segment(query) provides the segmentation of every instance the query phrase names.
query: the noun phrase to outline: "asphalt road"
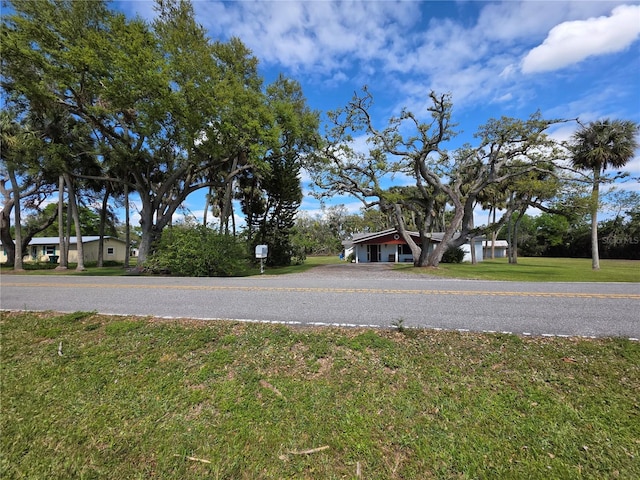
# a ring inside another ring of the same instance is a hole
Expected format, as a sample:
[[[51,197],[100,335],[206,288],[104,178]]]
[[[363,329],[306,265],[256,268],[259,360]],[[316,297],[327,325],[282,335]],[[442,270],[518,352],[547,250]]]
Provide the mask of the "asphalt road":
[[[230,319],[298,324],[388,327],[401,322],[404,326],[453,330],[503,332],[530,335],[606,336],[640,339],[640,283],[536,283],[450,280],[391,271],[387,265],[354,265],[344,264],[316,268],[303,274],[241,278],[176,278],[139,276],[119,277],[98,277],[3,275],[0,279],[0,309],[12,310],[94,311],[111,314],[207,319]]]

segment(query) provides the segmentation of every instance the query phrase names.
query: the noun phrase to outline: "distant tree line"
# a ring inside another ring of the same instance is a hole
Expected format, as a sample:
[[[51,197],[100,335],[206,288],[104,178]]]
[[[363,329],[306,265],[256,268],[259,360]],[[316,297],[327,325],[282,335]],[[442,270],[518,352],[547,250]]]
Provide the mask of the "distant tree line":
[[[557,202],[549,208],[557,213],[543,212],[537,215],[517,214],[511,216],[510,223],[502,226],[495,236],[495,240],[507,240],[509,228],[513,229],[517,221],[518,228],[517,254],[527,257],[558,257],[591,258],[591,228],[587,197],[581,197],[581,201],[576,198],[565,208]],[[351,239],[354,233],[378,231],[393,227],[393,219],[376,209],[363,210],[358,213],[348,213],[344,207],[330,207],[313,216],[307,214],[298,216],[294,229],[293,244],[302,247],[307,255],[337,255],[343,250],[342,241]],[[640,259],[640,194],[631,191],[615,190],[606,196],[607,208],[614,210],[614,216],[599,222],[599,249],[601,259]],[[486,238],[490,245],[492,235]],[[490,259],[490,249],[487,254]]]
[[[591,223],[588,215],[564,215],[543,213],[536,216],[530,216],[525,214],[521,221],[519,232],[520,237],[518,245],[519,253],[524,256],[571,257],[580,258],[592,258],[591,229]],[[626,210],[621,210],[613,217],[598,223],[598,240],[599,258],[612,259],[640,259],[640,195],[634,192],[628,192],[625,196],[631,204],[627,203]],[[621,199],[624,197],[619,195],[614,198]]]

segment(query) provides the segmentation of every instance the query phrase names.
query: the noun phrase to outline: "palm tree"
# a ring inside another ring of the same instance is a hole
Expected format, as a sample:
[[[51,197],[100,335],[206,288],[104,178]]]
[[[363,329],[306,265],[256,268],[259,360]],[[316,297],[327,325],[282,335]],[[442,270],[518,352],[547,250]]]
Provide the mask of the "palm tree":
[[[591,171],[593,175],[592,180],[591,212],[592,269],[599,270],[597,218],[599,199],[599,185],[607,180],[601,175],[608,168],[622,168],[634,155],[635,151],[638,147],[636,136],[640,128],[634,121],[604,119],[581,127],[572,137],[572,165],[579,170]]]

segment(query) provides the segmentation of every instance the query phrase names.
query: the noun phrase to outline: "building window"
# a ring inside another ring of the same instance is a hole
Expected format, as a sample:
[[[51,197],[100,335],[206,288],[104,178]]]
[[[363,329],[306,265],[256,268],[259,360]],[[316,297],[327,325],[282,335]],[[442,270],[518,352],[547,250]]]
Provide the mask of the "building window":
[[[51,245],[48,245],[44,247],[44,254],[47,255],[55,255],[55,246]]]
[[[114,247],[107,247],[107,255],[112,256],[115,254],[115,250]]]
[[[412,254],[411,250],[408,244],[399,244],[398,247],[398,253],[401,254],[408,255]]]

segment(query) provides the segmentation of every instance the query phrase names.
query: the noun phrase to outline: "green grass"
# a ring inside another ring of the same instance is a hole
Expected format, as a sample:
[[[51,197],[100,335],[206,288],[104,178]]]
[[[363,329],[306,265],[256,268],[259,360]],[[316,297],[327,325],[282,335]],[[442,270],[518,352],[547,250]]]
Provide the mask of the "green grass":
[[[16,272],[11,268],[3,264],[0,268],[0,273],[5,274],[30,275],[61,275],[84,276],[120,276],[128,274],[123,265],[115,262],[110,262],[103,267],[98,268],[95,262],[86,264],[84,271],[77,271],[75,263],[69,265],[67,270],[56,270],[57,265],[48,263],[38,262],[39,263],[24,262],[24,272]]]
[[[25,262],[24,267],[25,271],[17,273],[3,264],[0,268],[1,274],[40,275],[62,275],[95,276],[121,276],[129,274],[122,265],[111,265],[100,268],[96,267],[95,264],[86,264],[86,270],[82,271],[75,271],[76,264],[70,264],[68,269],[64,271],[55,270],[56,265],[47,263],[31,263]],[[337,255],[325,256],[308,257],[303,265],[293,265],[285,267],[265,267],[265,274],[274,275],[279,275],[304,272],[316,266],[341,262]],[[260,268],[257,266],[242,272],[242,276],[249,276],[260,275]],[[132,263],[132,267],[136,265]]]
[[[410,264],[396,264],[395,269],[418,274],[436,275],[448,278],[544,282],[640,282],[640,261],[626,260],[601,260],[601,270],[592,271],[590,259],[521,257],[515,265],[508,264],[507,259],[486,260],[475,265],[469,263],[455,264],[440,264],[439,269],[415,268]],[[27,271],[19,274],[69,275],[92,276],[120,276],[128,274],[122,266],[110,266],[98,268],[90,264],[85,271],[77,272],[74,264],[66,271],[55,271],[52,265],[47,264],[29,265],[25,264]],[[329,256],[308,257],[303,265],[296,265],[275,268],[265,267],[265,275],[283,275],[303,272],[320,265],[342,263],[337,255]],[[242,275],[251,276],[260,275],[259,266],[246,271]],[[1,274],[14,273],[9,269],[2,267]]]
[[[314,479],[360,478],[371,479],[474,479],[565,479],[640,478],[640,405],[640,343],[620,339],[560,339],[405,330],[401,332],[354,329],[296,329],[283,326],[221,322],[174,321],[102,316],[87,311],[70,314],[1,312],[0,316],[1,348],[0,478],[255,479],[289,478]]]
[[[265,274],[276,275],[281,275],[295,273],[301,273],[320,265],[343,263],[337,255],[331,255],[329,256],[311,256],[306,258],[304,264],[300,265],[294,265],[283,267],[265,267]],[[259,274],[259,268],[253,273],[254,274]]]
[[[517,281],[548,282],[640,282],[640,261],[628,260],[600,260],[601,269],[597,271],[592,270],[591,259],[527,257],[520,257],[517,264],[509,264],[507,259],[486,260],[473,265],[469,263],[455,264],[440,264],[439,269],[415,268],[410,264],[399,265],[395,268],[408,272],[425,273],[450,278]]]

